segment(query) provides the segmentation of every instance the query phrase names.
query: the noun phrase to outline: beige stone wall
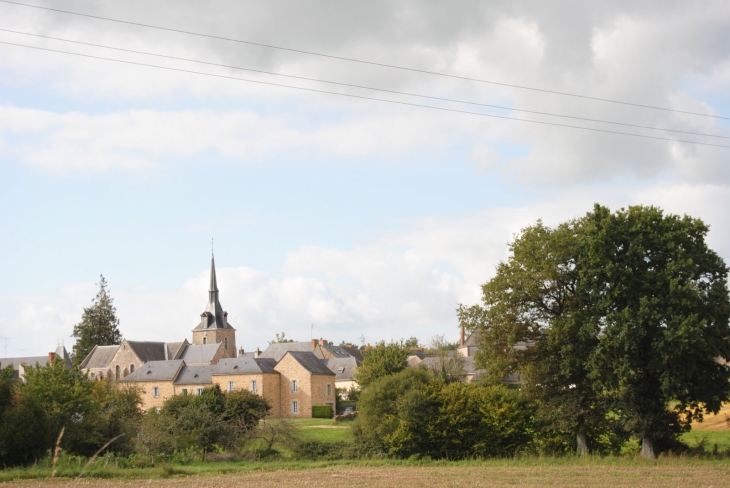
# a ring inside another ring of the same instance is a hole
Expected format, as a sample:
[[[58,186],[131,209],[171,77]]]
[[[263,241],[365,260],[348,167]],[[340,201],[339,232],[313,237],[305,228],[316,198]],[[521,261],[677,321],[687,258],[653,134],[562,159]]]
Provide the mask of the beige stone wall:
[[[187,393],[191,395],[196,395],[198,388],[208,388],[212,386],[212,383],[201,383],[197,384],[190,384],[174,385],[174,395],[184,394],[183,390],[187,390]]]
[[[227,340],[227,347],[225,348],[228,355],[227,357],[233,358],[237,357],[237,353],[235,335],[235,330],[231,329],[213,329],[209,330],[193,330],[193,344],[209,344],[222,343],[226,344],[226,338]]]
[[[165,400],[171,397],[175,394],[175,388],[172,381],[151,381],[149,382],[127,382],[121,383],[122,387],[127,386],[135,386],[140,388],[141,394],[141,398],[143,403],[141,408],[144,410],[148,410],[152,408],[161,408],[163,405]],[[154,387],[158,387],[159,397],[154,397]]]
[[[335,409],[335,374],[330,375],[311,375],[311,405],[328,405],[332,406],[333,412]],[[311,415],[311,406],[310,407],[310,417]]]
[[[331,404],[334,410],[335,404],[335,374],[329,375],[312,375],[293,358],[288,354],[274,367],[281,374],[280,381],[281,403],[280,409],[282,418],[311,418],[311,406],[316,405],[324,405]],[[298,401],[298,414],[292,414],[292,401]],[[297,392],[292,392],[292,380],[297,380],[298,384]],[[330,384],[330,395],[327,395],[327,384]]]
[[[234,375],[213,375],[213,383],[218,384],[223,391],[228,391],[229,381],[234,381],[234,389],[245,389],[251,392],[251,380],[257,380],[257,393],[268,399],[272,407],[269,418],[278,418],[280,415],[280,404],[279,399],[280,395],[279,374],[238,374]]]
[[[136,370],[144,364],[141,360],[127,343],[124,339],[109,366],[109,371],[111,371],[112,376],[112,380],[116,380],[116,367],[119,366],[119,379],[126,377],[131,371],[131,365]]]
[[[290,355],[286,354],[274,368],[280,373],[280,416],[283,418],[311,418],[311,376],[308,371],[304,368]],[[295,415],[292,411],[292,402],[297,400],[298,406],[298,411]],[[292,392],[292,380],[298,380],[297,392]]]

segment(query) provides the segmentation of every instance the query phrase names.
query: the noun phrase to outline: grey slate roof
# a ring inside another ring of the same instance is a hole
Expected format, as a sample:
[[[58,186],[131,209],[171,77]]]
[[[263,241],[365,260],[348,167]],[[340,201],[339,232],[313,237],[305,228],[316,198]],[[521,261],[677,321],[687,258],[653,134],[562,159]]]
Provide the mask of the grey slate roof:
[[[108,368],[114,356],[117,352],[120,346],[118,345],[111,345],[109,346],[95,346],[89,354],[80,365],[80,369],[99,369]]]
[[[222,343],[213,343],[215,344],[186,345],[179,355],[178,359],[183,359],[188,365],[197,364],[210,364],[217,352],[222,347]]]
[[[291,355],[296,361],[312,374],[325,375],[334,375],[335,373],[328,368],[322,361],[322,360],[316,357],[315,354],[309,351],[289,351],[287,354]]]
[[[151,361],[146,363],[132,373],[118,381],[122,382],[155,381],[165,381],[174,380],[177,376],[180,369],[185,364],[183,360],[179,359],[175,360]]]
[[[477,342],[479,341],[480,335],[479,331],[473,331],[464,342],[464,346],[478,346]]]
[[[329,352],[337,358],[341,358],[352,357],[352,355],[344,347],[325,344],[319,347],[321,347]]]
[[[252,374],[278,373],[274,368],[276,361],[270,358],[254,358],[253,353],[248,353],[234,358],[228,358],[222,359],[212,368],[212,375]]]
[[[164,361],[166,358],[166,342],[134,341],[126,341],[126,342],[138,356],[142,362],[157,361]]]
[[[186,339],[181,342],[170,342],[166,343],[167,353],[167,357],[166,359],[170,360],[175,359],[179,359],[179,355],[181,351],[185,345],[189,344]]]
[[[14,373],[14,377],[18,378],[19,367],[21,363],[28,367],[37,366],[35,365],[44,366],[48,363],[48,355],[45,356],[26,357],[6,358],[0,358],[0,368],[4,368],[12,364],[13,370],[17,373]]]
[[[208,366],[189,366],[185,365],[181,370],[174,382],[175,385],[196,384],[211,384],[212,382],[211,371],[214,366],[206,365]]]
[[[289,343],[279,343],[271,344],[262,352],[260,357],[272,358],[278,362],[282,359],[287,352],[293,351],[312,352],[312,346],[311,342],[291,342]]]
[[[342,350],[343,349],[358,360],[359,364],[361,364],[363,360],[363,357],[361,352],[358,348],[354,347],[350,347],[342,346]]]
[[[355,357],[350,356],[345,358],[325,359],[321,361],[336,375],[335,381],[352,380],[359,362]]]

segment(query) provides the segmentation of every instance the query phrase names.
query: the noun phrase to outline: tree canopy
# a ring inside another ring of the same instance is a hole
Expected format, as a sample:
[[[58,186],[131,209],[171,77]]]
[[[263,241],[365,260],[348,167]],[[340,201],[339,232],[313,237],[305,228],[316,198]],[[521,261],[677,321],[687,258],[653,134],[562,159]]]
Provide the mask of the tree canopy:
[[[119,330],[119,320],[116,315],[116,309],[113,303],[113,299],[108,292],[106,279],[100,275],[99,290],[90,307],[84,309],[81,321],[74,326],[72,337],[76,338],[76,342],[73,347],[73,363],[76,367],[84,360],[96,345],[103,346],[121,344],[122,336]]]
[[[519,373],[524,387],[552,426],[575,434],[581,453],[587,450],[585,432],[604,428],[608,419],[619,421],[625,429],[643,439],[643,456],[654,457],[653,439],[663,448],[694,420],[701,420],[703,412],[717,412],[722,402],[728,400],[730,372],[715,360],[719,357],[730,358],[730,304],[727,287],[727,269],[723,261],[704,242],[709,228],[698,219],[664,214],[659,208],[638,206],[613,213],[598,204],[585,217],[567,222],[551,230],[540,222],[522,230],[510,246],[511,258],[498,266],[496,276],[483,286],[483,306],[459,307],[459,320],[469,328],[479,330],[482,349],[476,359],[495,382],[510,373]]]
[[[410,350],[401,343],[392,342],[388,343],[382,341],[365,351],[362,364],[357,368],[356,379],[359,385],[364,388],[377,379],[399,372],[406,368],[408,355]]]

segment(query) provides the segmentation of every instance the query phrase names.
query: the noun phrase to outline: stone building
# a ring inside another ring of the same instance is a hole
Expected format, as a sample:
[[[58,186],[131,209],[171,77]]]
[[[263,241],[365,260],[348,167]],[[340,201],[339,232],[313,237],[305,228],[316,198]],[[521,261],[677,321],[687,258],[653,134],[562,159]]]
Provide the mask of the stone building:
[[[326,361],[353,358],[342,348],[325,344],[323,340],[301,343],[288,343],[279,348],[270,345],[269,357],[259,351],[246,354],[236,350],[236,330],[228,321],[228,315],[220,304],[214,259],[212,258],[208,302],[199,322],[192,330],[192,344],[185,339],[180,342],[156,342],[123,340],[120,345],[95,347],[81,365],[81,369],[96,379],[108,379],[120,385],[140,387],[144,409],[159,408],[172,396],[182,394],[200,394],[204,388],[219,385],[223,391],[246,389],[267,398],[272,406],[270,417],[311,417],[313,406],[331,405],[335,409],[335,373],[327,367]]]

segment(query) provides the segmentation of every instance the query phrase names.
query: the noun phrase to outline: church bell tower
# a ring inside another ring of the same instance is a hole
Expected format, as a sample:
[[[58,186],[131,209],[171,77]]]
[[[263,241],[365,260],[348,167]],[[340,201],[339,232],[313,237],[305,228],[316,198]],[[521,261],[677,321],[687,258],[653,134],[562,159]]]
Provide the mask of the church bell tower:
[[[219,300],[219,291],[217,285],[214,257],[212,255],[211,262],[209,300],[204,312],[200,316],[200,322],[193,330],[193,344],[207,344],[224,343],[224,347],[231,358],[236,358],[236,353],[235,330],[228,322],[228,313],[223,310]]]

